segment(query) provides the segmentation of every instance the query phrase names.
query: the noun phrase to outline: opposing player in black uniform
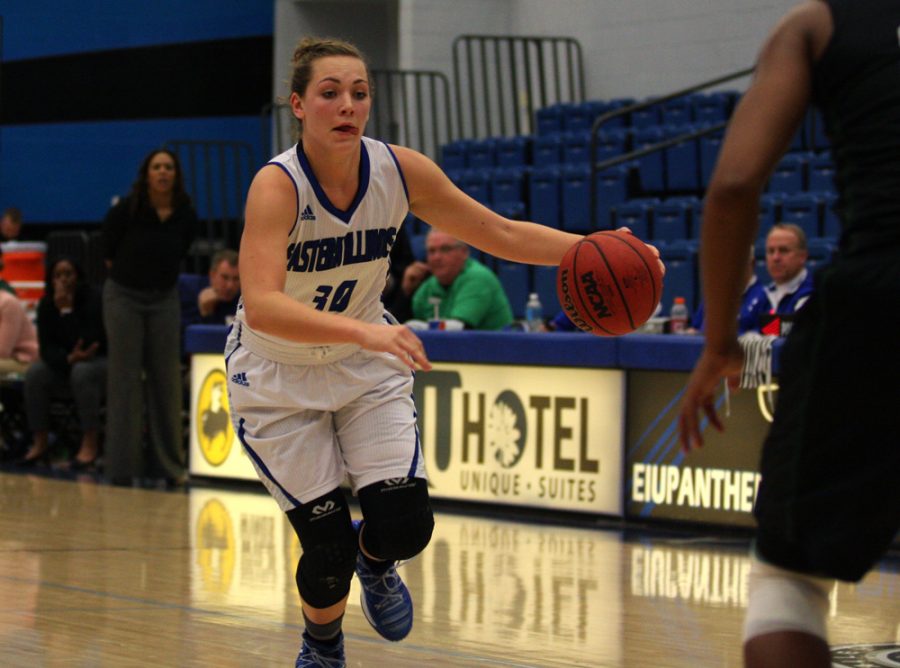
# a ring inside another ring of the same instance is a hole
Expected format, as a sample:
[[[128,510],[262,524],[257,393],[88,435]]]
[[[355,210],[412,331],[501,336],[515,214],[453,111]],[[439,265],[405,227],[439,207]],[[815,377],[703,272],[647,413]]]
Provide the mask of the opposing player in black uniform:
[[[900,415],[897,384],[900,373],[900,82],[899,0],[808,0],[787,14],[774,28],[762,50],[752,84],[734,114],[706,198],[701,251],[704,296],[707,307],[706,345],[685,392],[680,425],[682,444],[688,449],[702,445],[701,412],[719,429],[723,428],[714,407],[714,396],[723,376],[733,380],[743,364],[735,329],[747,248],[756,235],[759,197],[769,175],[799,127],[811,101],[821,108],[835,161],[842,231],[839,257],[816,276],[816,290],[796,322],[783,350],[778,404],[761,462],[762,481],[755,510],[758,523],[751,573],[744,650],[747,666],[831,666],[825,630],[827,596],[832,580],[858,581],[886,550],[900,526]]]

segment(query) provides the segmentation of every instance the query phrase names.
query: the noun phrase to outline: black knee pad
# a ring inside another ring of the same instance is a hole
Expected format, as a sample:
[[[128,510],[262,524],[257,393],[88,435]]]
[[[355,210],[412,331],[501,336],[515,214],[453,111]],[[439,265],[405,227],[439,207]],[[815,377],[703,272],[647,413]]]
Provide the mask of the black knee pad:
[[[398,478],[379,482],[360,489],[358,495],[365,520],[365,527],[362,533],[362,542],[367,553],[379,559],[388,560],[410,559],[424,549],[430,541],[434,525],[434,521],[428,495],[427,482],[420,478]]]
[[[338,488],[331,492],[288,512],[287,516],[297,534],[303,551],[296,573],[296,582],[302,600],[313,608],[325,608],[337,603],[348,594],[358,551],[358,537],[352,526],[350,514],[344,494]]]

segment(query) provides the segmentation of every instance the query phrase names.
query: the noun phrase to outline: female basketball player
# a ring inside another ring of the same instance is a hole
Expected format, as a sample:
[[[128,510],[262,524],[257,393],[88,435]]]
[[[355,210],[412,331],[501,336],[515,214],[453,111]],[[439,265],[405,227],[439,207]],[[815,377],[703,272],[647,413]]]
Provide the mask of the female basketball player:
[[[416,151],[362,137],[372,104],[368,68],[360,52],[349,43],[308,38],[300,42],[294,53],[290,103],[301,129],[301,142],[263,166],[250,186],[241,248],[243,301],[225,350],[234,427],[263,482],[289,518],[304,550],[296,574],[306,628],[297,666],[344,666],[342,619],[354,569],[362,581],[362,608],[376,631],[389,640],[399,641],[411,631],[413,613],[409,593],[394,569],[395,560],[413,558],[429,543],[433,525],[412,397],[413,370],[431,368],[422,343],[409,329],[391,320],[380,299],[388,268],[388,255],[402,221],[409,211],[434,227],[498,257],[534,264],[556,265],[579,236],[535,224],[506,220],[460,192],[431,160]],[[364,520],[354,525],[340,484],[346,478],[358,496]]]

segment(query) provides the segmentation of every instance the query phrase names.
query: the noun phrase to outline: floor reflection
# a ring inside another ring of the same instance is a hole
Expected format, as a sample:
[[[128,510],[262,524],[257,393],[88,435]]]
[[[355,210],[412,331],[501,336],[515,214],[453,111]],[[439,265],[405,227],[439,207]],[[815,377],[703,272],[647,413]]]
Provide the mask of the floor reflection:
[[[285,666],[296,653],[301,618],[294,577],[300,547],[285,518],[268,495],[200,487],[178,494],[0,474],[0,664],[12,666],[70,665]],[[400,570],[414,595],[417,619],[411,636],[400,645],[380,641],[361,616],[355,581],[345,625],[350,666],[673,666],[740,666],[740,630],[747,599],[747,538],[684,537],[656,532],[623,539],[622,532],[517,522],[439,512],[430,548]],[[900,570],[896,559],[885,561],[859,585],[837,585],[831,595],[829,627],[833,641],[850,665],[890,665],[891,648],[900,644]]]

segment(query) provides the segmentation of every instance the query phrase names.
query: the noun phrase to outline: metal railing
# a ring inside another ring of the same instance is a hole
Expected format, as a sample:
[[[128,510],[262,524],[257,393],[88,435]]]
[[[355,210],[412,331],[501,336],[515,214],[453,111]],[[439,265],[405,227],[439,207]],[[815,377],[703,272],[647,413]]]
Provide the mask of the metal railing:
[[[366,134],[371,137],[413,148],[438,161],[441,145],[456,139],[449,81],[442,72],[419,70],[372,70],[373,102]],[[265,106],[261,112],[261,124],[263,135],[263,146],[273,146],[272,154],[283,152],[296,141],[295,132],[296,122],[287,103],[273,103]]]
[[[583,101],[585,88],[581,45],[576,39],[566,37],[480,35],[459,35],[453,42],[453,64],[457,111],[458,137],[471,138],[532,134],[535,114],[538,109],[556,103]]]
[[[249,143],[223,140],[168,140],[164,146],[174,152],[179,158],[184,175],[185,187],[191,197],[201,223],[201,232],[191,249],[187,261],[187,270],[193,273],[207,273],[209,260],[213,253],[223,248],[238,248],[242,229],[245,198],[255,167],[252,148]]]
[[[691,132],[686,133],[600,162],[597,161],[598,135],[600,128],[611,120],[706,89],[750,75],[755,68],[749,68],[726,75],[659,97],[619,108],[600,115],[594,121],[591,129],[589,158],[591,167],[589,190],[590,194],[589,198],[591,229],[597,231],[597,206],[598,202],[597,183],[597,173],[617,165],[721,131],[726,127],[727,122],[722,122]]]

